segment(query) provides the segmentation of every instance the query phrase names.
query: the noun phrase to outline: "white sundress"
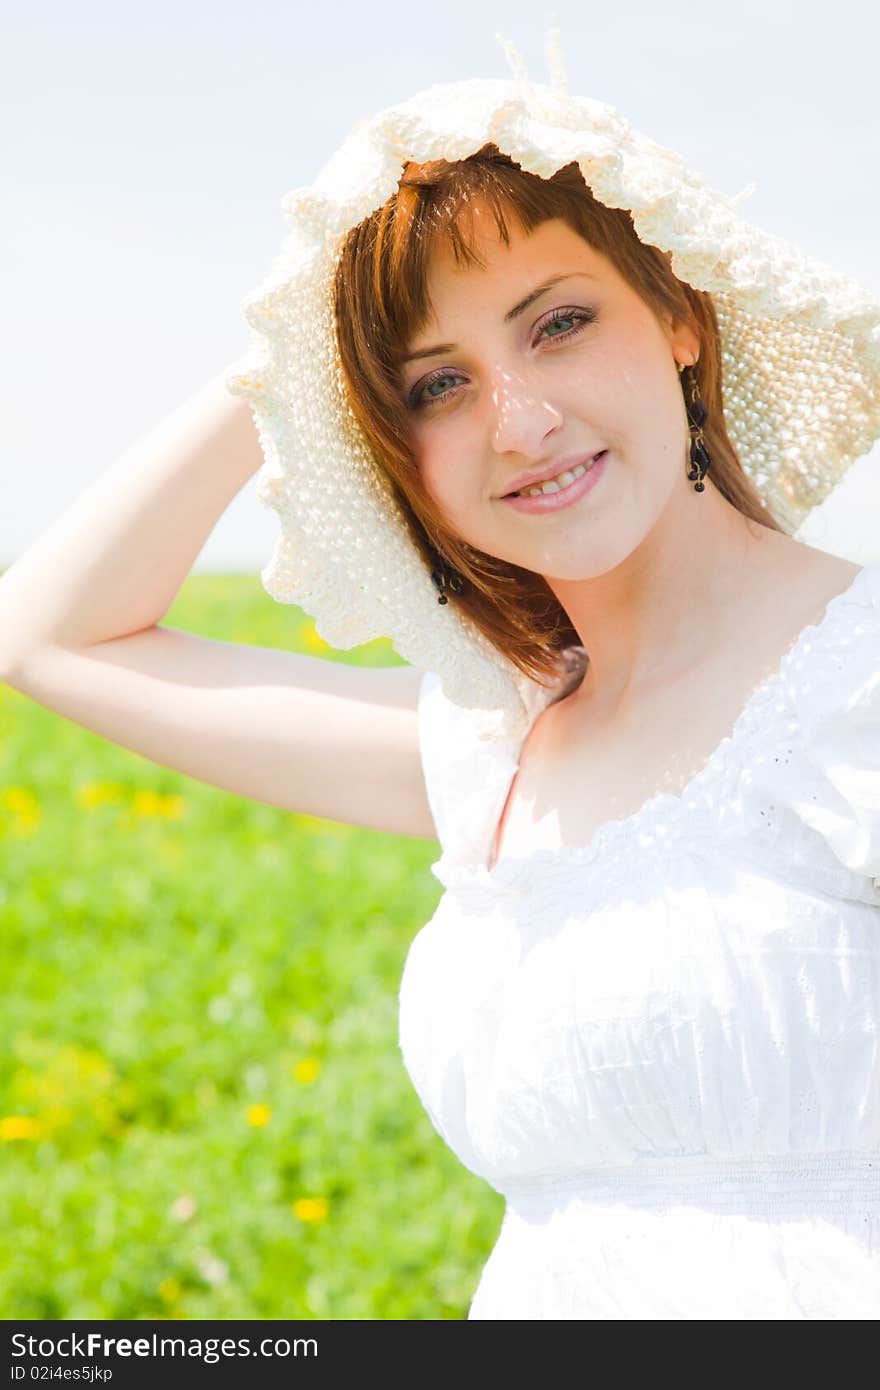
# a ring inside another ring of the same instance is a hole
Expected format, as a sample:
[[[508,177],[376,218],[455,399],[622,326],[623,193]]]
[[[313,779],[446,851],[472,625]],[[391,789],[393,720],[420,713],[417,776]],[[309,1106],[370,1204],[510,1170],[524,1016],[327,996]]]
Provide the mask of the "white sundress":
[[[404,1064],[436,1130],[461,1161],[507,1199],[501,1228],[470,1305],[469,1319],[875,1319],[880,1310],[880,564],[866,566],[786,652],[777,670],[752,693],[732,730],[681,794],[660,793],[630,816],[601,825],[588,845],[543,849],[485,864],[523,743],[479,740],[470,713],[448,701],[432,671],[422,675],[418,735],[426,785],[442,853],[431,869],[445,889],[435,914],[411,942],[400,985],[399,1041]],[[555,695],[535,682],[531,723]]]

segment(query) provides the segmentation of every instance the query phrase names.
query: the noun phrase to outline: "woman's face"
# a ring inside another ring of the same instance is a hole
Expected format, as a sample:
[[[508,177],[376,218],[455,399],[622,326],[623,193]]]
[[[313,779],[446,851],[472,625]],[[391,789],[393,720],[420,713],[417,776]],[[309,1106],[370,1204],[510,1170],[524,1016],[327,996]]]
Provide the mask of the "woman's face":
[[[432,315],[407,348],[411,354],[442,345],[442,349],[403,363],[401,377],[416,458],[427,489],[454,531],[477,549],[545,576],[572,580],[592,577],[618,565],[645,538],[665,509],[685,490],[688,443],[687,420],[676,361],[696,361],[700,340],[687,326],[660,322],[610,262],[559,218],[543,223],[527,236],[511,217],[509,247],[501,241],[489,210],[474,202],[478,251],[486,267],[458,267],[448,246],[438,247],[429,266],[428,288]],[[589,491],[576,481],[567,506],[524,512],[503,499],[525,474],[561,470],[601,450],[608,451]],[[560,282],[532,299],[535,290],[553,279]]]

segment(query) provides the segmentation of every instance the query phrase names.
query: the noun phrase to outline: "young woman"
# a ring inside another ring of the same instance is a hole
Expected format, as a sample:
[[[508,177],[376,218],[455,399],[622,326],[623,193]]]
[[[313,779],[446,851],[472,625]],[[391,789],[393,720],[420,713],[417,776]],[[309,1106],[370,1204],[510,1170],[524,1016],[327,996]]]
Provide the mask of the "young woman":
[[[200,395],[91,488],[0,581],[4,678],[21,692],[127,747],[220,787],[296,811],[440,841],[443,899],[410,948],[401,986],[400,1040],[405,1064],[437,1130],[465,1164],[507,1197],[505,1221],[470,1308],[471,1318],[874,1318],[880,1303],[880,565],[860,566],[800,542],[791,532],[880,431],[879,309],[853,286],[737,220],[724,201],[607,107],[528,84],[484,81],[433,89],[358,126],[312,188],[290,195],[288,252],[246,309],[257,339],[244,366]],[[302,603],[340,647],[387,633],[411,666],[377,671],[191,637],[160,623],[217,517],[265,458],[259,491],[284,524],[264,584],[278,600]]]

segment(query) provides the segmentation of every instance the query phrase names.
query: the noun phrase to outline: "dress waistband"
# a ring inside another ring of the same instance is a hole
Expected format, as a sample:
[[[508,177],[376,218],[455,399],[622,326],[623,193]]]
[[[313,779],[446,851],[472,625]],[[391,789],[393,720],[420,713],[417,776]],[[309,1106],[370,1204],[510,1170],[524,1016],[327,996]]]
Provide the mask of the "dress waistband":
[[[493,1184],[512,1207],[553,1208],[576,1200],[598,1205],[620,1204],[661,1209],[679,1205],[731,1212],[779,1213],[824,1210],[865,1210],[880,1218],[880,1152],[831,1151],[820,1153],[736,1156],[694,1155],[639,1159],[622,1166],[599,1166],[575,1172],[545,1175],[527,1180]]]

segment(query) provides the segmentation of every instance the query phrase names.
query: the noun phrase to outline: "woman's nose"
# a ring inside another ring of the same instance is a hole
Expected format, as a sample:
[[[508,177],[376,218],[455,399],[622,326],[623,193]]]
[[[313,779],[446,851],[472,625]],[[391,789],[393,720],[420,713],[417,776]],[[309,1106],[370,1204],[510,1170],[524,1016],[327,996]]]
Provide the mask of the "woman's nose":
[[[491,424],[492,442],[496,452],[512,451],[527,454],[540,451],[547,433],[558,426],[562,419],[560,412],[546,397],[535,391],[524,378],[505,369],[496,373],[490,389],[492,408]]]

